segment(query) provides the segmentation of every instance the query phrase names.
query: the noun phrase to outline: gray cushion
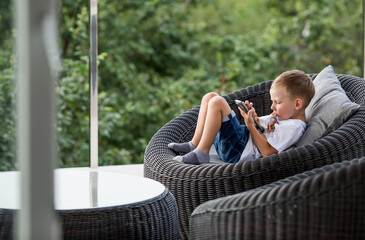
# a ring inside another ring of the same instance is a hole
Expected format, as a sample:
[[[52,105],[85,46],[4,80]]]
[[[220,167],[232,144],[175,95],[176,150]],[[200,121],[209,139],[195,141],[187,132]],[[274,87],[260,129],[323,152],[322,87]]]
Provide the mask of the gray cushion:
[[[316,93],[308,107],[306,109],[307,129],[296,145],[301,146],[311,143],[337,129],[351,116],[359,109],[359,105],[350,101],[345,92],[342,88],[340,83],[335,74],[333,67],[329,65],[320,72],[315,79],[314,82]]]

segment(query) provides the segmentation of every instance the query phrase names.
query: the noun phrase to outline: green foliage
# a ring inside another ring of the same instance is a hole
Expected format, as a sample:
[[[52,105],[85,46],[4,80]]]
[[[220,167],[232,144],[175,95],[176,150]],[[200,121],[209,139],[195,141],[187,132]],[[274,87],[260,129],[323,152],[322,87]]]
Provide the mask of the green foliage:
[[[88,144],[89,140],[89,92],[88,73],[89,65],[87,57],[84,57],[80,59],[65,59],[63,62],[62,78],[57,84],[56,88],[58,104],[57,118],[58,150],[60,159],[59,164],[61,167],[65,166],[70,167],[83,166],[87,166],[89,157],[89,148]]]
[[[318,72],[328,64],[332,64],[338,73],[362,75],[362,14],[361,1],[333,0],[304,1],[300,0],[206,0],[202,1],[156,0],[130,0],[122,1],[98,0],[99,20],[99,165],[141,163],[146,145],[155,132],[174,117],[199,104],[201,96],[206,92],[215,91],[225,94],[262,81],[273,79],[283,71],[298,68],[308,72]],[[57,123],[59,162],[60,167],[89,166],[89,59],[89,24],[88,1],[78,0],[59,0],[60,26],[60,45],[63,61],[60,77],[56,84],[58,108]],[[1,107],[0,170],[14,169],[14,120],[13,61],[10,19],[10,0],[0,2],[0,29],[3,34],[0,38],[0,103]]]
[[[0,120],[0,171],[9,170],[14,169],[16,165],[15,160],[15,118],[14,114],[15,112],[15,99],[14,82],[13,84],[14,76],[14,72],[12,66],[14,63],[14,59],[12,47],[12,41],[8,37],[3,43],[0,47]]]
[[[11,37],[12,24],[12,19],[11,15],[13,8],[12,10],[11,0],[1,0],[0,3],[0,46]]]
[[[192,14],[190,18],[190,21],[207,27],[211,33],[222,35],[226,34],[241,35],[254,31],[261,31],[265,26],[271,15],[268,14],[268,10],[265,5],[266,0],[218,0],[213,3],[206,4],[202,4],[192,9]]]
[[[275,0],[269,0],[268,5],[274,17],[270,22],[271,34],[286,51],[286,57],[282,59],[282,64],[289,68],[298,68],[313,72],[319,72],[325,65],[332,64],[337,72],[357,75],[361,74],[363,58],[362,41],[363,32],[362,21],[362,1],[343,1],[321,0],[316,1],[288,0],[279,1]]]

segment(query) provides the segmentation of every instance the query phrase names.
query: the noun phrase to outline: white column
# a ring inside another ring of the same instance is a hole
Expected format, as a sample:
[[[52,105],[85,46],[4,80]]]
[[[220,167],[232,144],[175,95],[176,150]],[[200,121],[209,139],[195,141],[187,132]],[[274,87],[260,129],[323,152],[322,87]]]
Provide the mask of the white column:
[[[21,208],[17,222],[17,239],[59,239],[60,235],[58,218],[54,208],[54,183],[53,174],[56,163],[55,118],[55,105],[54,82],[56,78],[56,71],[58,57],[57,48],[56,0],[16,0],[17,42],[17,109],[18,113],[17,134],[17,150],[21,173]]]
[[[98,168],[98,70],[97,66],[98,46],[98,42],[97,33],[98,35],[97,26],[97,0],[90,0],[90,168]]]

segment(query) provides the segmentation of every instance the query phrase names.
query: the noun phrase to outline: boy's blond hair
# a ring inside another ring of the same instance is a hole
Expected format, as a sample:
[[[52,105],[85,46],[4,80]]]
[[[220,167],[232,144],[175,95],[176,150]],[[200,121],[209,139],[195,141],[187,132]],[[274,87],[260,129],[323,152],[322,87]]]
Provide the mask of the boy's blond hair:
[[[292,70],[281,73],[275,80],[271,87],[272,88],[275,86],[281,87],[285,87],[291,99],[300,97],[303,101],[303,108],[305,109],[309,104],[315,93],[315,88],[312,79],[306,74],[302,71],[298,70]]]

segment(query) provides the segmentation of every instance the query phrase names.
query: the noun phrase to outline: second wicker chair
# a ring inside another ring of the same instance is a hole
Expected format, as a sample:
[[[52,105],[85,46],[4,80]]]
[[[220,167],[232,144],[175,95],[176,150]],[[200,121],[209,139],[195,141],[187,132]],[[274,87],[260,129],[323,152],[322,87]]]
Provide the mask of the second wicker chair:
[[[358,240],[365,239],[365,158],[361,158],[329,165],[299,174],[256,189],[206,202],[194,210],[190,223],[190,235],[189,239],[194,240],[226,239],[249,240],[260,239],[273,240],[282,239],[305,240],[309,239],[324,240],[332,240],[336,239],[343,240]]]

